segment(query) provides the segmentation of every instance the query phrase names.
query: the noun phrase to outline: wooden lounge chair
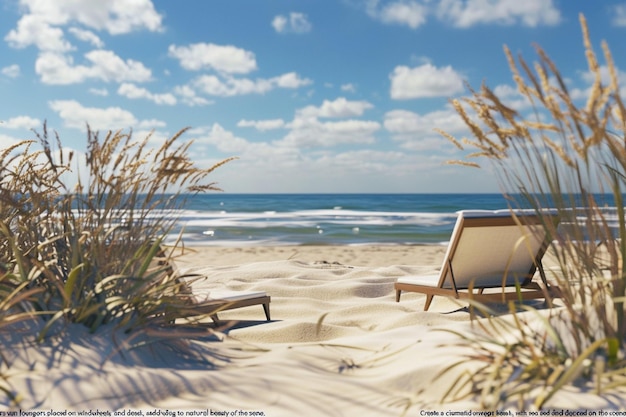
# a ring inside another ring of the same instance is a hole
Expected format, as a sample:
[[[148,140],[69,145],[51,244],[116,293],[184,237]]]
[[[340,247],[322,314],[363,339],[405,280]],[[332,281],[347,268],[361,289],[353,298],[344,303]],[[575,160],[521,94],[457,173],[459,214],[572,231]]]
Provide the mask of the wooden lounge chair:
[[[179,318],[187,318],[195,316],[210,315],[214,321],[218,321],[217,312],[256,305],[262,305],[267,322],[271,320],[270,313],[270,307],[271,297],[263,291],[236,291],[232,290],[208,288],[203,285],[203,281],[206,281],[206,277],[199,274],[182,274],[178,271],[171,257],[167,255],[163,248],[159,248],[158,253],[152,261],[152,269],[161,272],[163,276],[174,277],[181,285],[182,291],[187,297],[190,303]]]
[[[426,295],[424,310],[428,310],[435,294],[460,299],[473,299],[479,302],[504,302],[511,300],[546,298],[559,296],[558,287],[548,285],[541,261],[548,245],[545,230],[541,223],[541,219],[533,212],[521,211],[514,215],[508,210],[490,211],[475,210],[458,212],[458,216],[444,260],[440,274],[431,276],[409,276],[398,278],[395,284],[396,299],[399,303],[402,291],[422,293]],[[557,226],[559,217],[547,214],[541,216]],[[533,282],[533,277],[538,269],[542,283]]]

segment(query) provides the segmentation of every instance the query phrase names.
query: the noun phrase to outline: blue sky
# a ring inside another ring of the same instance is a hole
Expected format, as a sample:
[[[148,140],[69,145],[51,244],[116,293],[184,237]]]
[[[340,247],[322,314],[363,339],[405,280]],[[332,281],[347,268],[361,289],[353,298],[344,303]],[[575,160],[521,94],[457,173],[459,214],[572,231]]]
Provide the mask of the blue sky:
[[[44,119],[59,134],[65,146],[80,152],[86,145],[85,124],[102,131],[132,128],[140,138],[152,130],[154,146],[184,127],[192,127],[183,138],[194,141],[191,153],[199,165],[206,166],[231,155],[239,158],[216,171],[213,177],[226,192],[498,192],[497,180],[490,172],[444,164],[461,156],[449,142],[432,131],[439,127],[459,137],[467,133],[449,105],[449,99],[466,94],[465,82],[477,87],[484,81],[522,113],[526,110],[515,92],[502,45],[534,62],[533,43],[540,44],[559,66],[574,93],[582,97],[589,86],[578,15],[585,13],[597,52],[602,39],[610,44],[618,68],[626,67],[623,40],[626,34],[626,1],[571,0],[183,0],[5,0],[0,3],[0,148],[33,136],[31,129],[40,130]]]

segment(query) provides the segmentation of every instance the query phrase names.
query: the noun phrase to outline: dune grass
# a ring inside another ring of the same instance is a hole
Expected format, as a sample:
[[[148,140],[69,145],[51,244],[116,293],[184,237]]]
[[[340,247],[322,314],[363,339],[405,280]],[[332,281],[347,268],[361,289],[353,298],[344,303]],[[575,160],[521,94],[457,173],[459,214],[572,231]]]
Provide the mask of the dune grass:
[[[482,325],[482,337],[461,335],[462,343],[476,348],[471,358],[483,364],[476,373],[462,375],[450,389],[447,401],[462,392],[480,396],[484,407],[491,408],[514,403],[526,409],[531,405],[539,409],[546,406],[555,393],[567,386],[580,385],[601,393],[626,385],[626,313],[623,306],[626,296],[626,278],[623,263],[626,253],[626,224],[623,192],[626,185],[626,110],[620,94],[617,72],[608,45],[601,43],[605,62],[601,66],[592,45],[585,19],[580,15],[587,69],[594,82],[588,92],[571,91],[556,65],[541,48],[537,46],[538,61],[532,67],[521,56],[516,59],[505,46],[505,52],[518,90],[526,106],[515,110],[485,84],[478,90],[470,89],[472,96],[451,101],[473,136],[459,140],[444,132],[440,132],[459,148],[470,152],[465,160],[452,162],[475,167],[489,166],[499,178],[503,191],[510,199],[512,208],[532,208],[541,216],[545,208],[555,209],[561,219],[559,229],[547,230],[554,243],[550,253],[558,266],[550,276],[564,293],[558,307],[543,313],[528,307],[523,314],[511,307],[513,319],[509,321],[492,318]]]
[[[186,195],[218,189],[214,183],[207,181],[208,176],[228,159],[208,168],[199,168],[189,157],[190,141],[182,141],[183,129],[156,148],[151,147],[150,136],[137,141],[129,131],[107,132],[104,138],[88,129],[86,153],[82,154],[65,150],[57,134],[52,141],[45,125],[42,133],[36,133],[36,140],[21,142],[0,152],[0,332],[7,331],[20,322],[31,321],[38,323],[39,334],[32,336],[40,340],[64,337],[63,328],[70,323],[82,324],[94,332],[101,326],[117,326],[127,333],[143,331],[155,338],[179,338],[180,334],[173,329],[162,330],[190,306],[187,292],[167,265],[168,255],[161,252],[162,239],[173,230],[176,221],[175,212],[184,206]],[[0,355],[0,366],[10,366]],[[8,395],[12,394],[4,385],[0,387]],[[187,338],[194,334],[186,327]]]

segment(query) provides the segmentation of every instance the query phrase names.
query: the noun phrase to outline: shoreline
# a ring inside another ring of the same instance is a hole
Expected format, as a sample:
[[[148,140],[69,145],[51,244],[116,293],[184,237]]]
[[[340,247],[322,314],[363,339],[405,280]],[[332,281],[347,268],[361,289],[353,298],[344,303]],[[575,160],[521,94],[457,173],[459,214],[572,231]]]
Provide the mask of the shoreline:
[[[427,244],[405,245],[318,245],[307,244],[305,245],[244,246],[201,246],[186,245],[177,252],[175,259],[176,264],[183,267],[221,266],[274,261],[288,261],[313,262],[368,267],[377,267],[399,265],[417,266],[422,265],[440,267],[448,246]]]

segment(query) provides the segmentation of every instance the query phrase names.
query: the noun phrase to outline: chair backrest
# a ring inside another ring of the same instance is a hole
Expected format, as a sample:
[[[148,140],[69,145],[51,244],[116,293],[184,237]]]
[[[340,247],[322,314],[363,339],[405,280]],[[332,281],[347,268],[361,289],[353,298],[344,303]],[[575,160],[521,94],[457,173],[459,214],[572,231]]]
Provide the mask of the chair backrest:
[[[164,282],[170,280],[175,281],[178,285],[174,287],[176,291],[186,294],[191,293],[190,282],[193,280],[190,278],[197,278],[201,275],[193,274],[182,274],[177,267],[171,254],[169,254],[165,247],[159,246],[157,253],[151,260],[147,273],[152,275],[152,279],[156,282]]]
[[[489,288],[515,285],[517,283],[522,284],[531,280],[547,247],[546,231],[542,224],[542,219],[534,212],[520,211],[513,213],[509,210],[488,211],[480,210],[460,211],[441,270],[439,287],[449,288],[453,286],[453,279],[457,289],[466,289],[472,286],[476,288]],[[557,221],[555,216],[553,222]]]

